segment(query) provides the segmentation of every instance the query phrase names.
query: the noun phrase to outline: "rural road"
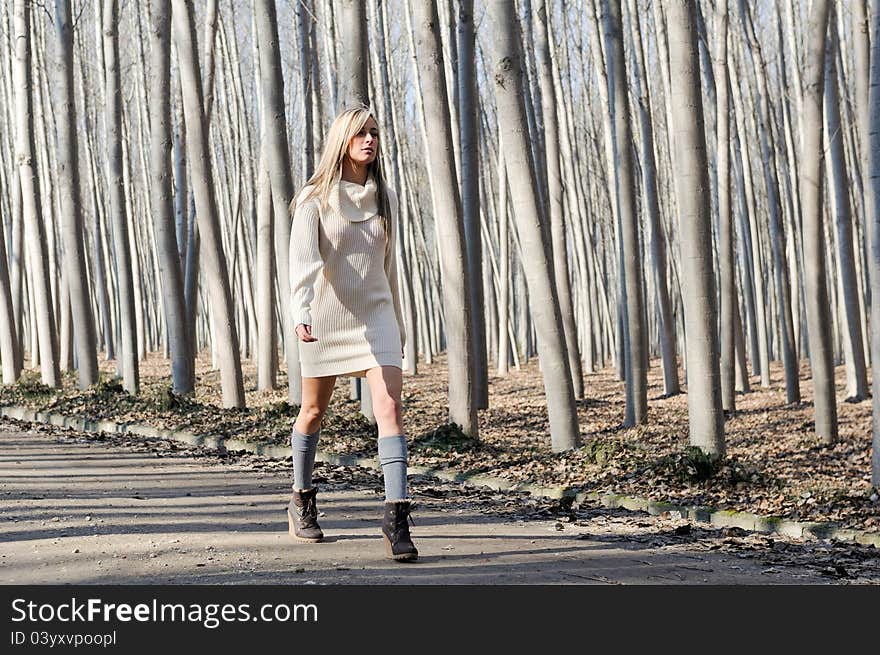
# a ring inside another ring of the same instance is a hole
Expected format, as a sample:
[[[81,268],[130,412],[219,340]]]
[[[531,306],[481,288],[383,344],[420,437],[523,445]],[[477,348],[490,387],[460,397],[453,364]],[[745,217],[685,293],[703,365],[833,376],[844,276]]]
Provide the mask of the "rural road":
[[[778,551],[779,539],[738,534],[740,548],[720,547],[731,542],[730,534],[676,520],[596,507],[561,512],[548,501],[415,477],[410,482],[417,504],[412,532],[422,557],[416,564],[397,564],[385,559],[380,537],[381,481],[371,470],[324,466],[317,468],[320,521],[328,540],[318,544],[295,543],[288,535],[285,509],[289,492],[289,463],[250,455],[217,456],[216,452],[159,441],[145,443],[128,436],[100,437],[0,419],[0,583],[9,584],[479,584],[826,584],[838,581],[804,559],[767,561]],[[862,575],[877,576],[876,566]]]

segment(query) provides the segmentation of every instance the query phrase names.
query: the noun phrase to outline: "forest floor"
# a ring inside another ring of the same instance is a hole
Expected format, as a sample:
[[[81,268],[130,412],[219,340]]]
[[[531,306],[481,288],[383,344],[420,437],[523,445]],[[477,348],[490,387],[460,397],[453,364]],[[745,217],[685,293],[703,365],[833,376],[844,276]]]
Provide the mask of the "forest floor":
[[[786,404],[782,366],[771,365],[771,387],[761,388],[753,376],[751,393],[736,395],[737,412],[725,421],[727,457],[716,466],[688,448],[687,394],[663,398],[661,367],[655,361],[648,376],[649,422],[632,430],[623,428],[624,386],[610,368],[585,376],[585,399],[577,403],[582,447],[565,453],[552,453],[541,372],[535,357],[503,378],[489,373],[489,408],[479,412],[480,439],[472,440],[446,425],[448,406],[445,356],[429,364],[420,362],[417,374],[404,376],[403,403],[411,464],[551,486],[563,485],[580,491],[625,494],[685,505],[700,505],[796,520],[831,522],[838,526],[880,533],[880,498],[870,482],[871,402],[844,403],[845,374],[842,366],[837,369],[839,440],[833,445],[824,445],[813,433],[812,387],[806,362],[801,371],[801,403]],[[78,391],[74,375],[65,373],[63,389],[52,391],[40,384],[38,371],[27,372],[18,384],[0,387],[0,405],[21,405],[94,419],[145,423],[156,427],[286,445],[296,409],[287,404],[286,377],[282,370],[277,391],[256,391],[256,371],[253,362],[243,362],[247,409],[220,408],[219,371],[212,369],[209,354],[197,360],[197,390],[192,399],[171,395],[168,361],[153,353],[141,364],[142,392],[137,398],[126,394],[112,376],[113,362],[101,362],[102,382],[86,391]],[[375,456],[376,430],[359,413],[359,401],[350,400],[348,379],[339,378],[323,428],[319,449],[337,454]]]

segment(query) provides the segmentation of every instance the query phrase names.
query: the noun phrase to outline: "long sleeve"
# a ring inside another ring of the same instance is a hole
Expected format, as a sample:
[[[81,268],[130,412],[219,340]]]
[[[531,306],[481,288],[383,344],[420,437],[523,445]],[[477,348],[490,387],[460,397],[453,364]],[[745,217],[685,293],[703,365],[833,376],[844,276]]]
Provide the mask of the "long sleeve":
[[[295,326],[301,324],[312,325],[311,305],[314,298],[314,286],[324,264],[319,247],[319,229],[320,215],[317,202],[310,200],[296,205],[292,224],[289,251],[291,301],[290,314]]]
[[[390,238],[385,254],[384,268],[387,275],[392,296],[395,314],[399,328],[401,339],[401,349],[405,348],[407,337],[401,307],[399,288],[397,264],[397,226],[399,206],[396,193],[392,189],[387,188],[388,197],[391,208],[389,223]]]

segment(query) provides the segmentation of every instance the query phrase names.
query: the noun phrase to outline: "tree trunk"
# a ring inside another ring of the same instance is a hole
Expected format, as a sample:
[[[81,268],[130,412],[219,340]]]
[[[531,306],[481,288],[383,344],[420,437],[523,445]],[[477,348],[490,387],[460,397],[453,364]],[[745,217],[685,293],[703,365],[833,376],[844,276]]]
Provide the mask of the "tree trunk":
[[[498,128],[499,135],[498,152],[498,196],[499,250],[499,289],[498,293],[499,313],[499,323],[497,372],[498,376],[506,376],[508,371],[510,343],[508,330],[510,309],[510,265],[509,242],[508,180],[505,165],[504,148],[501,117],[499,117]]]
[[[718,255],[720,267],[720,347],[721,369],[721,394],[723,411],[731,413],[735,411],[735,326],[737,298],[735,280],[734,232],[731,196],[730,152],[730,131],[729,126],[730,108],[728,92],[729,86],[727,67],[728,11],[727,0],[721,0],[721,4],[716,8],[718,24],[715,68],[716,108],[716,163],[718,211]]]
[[[299,41],[299,48],[301,79],[300,107],[303,133],[302,162],[302,174],[307,178],[311,176],[314,168],[314,140],[313,136],[314,127],[312,105],[312,98],[317,92],[317,86],[320,80],[312,74],[313,55],[310,38],[312,21],[314,17],[311,0],[302,0],[295,5]]]
[[[180,61],[185,120],[191,156],[190,161],[199,232],[201,239],[201,253],[210,294],[213,317],[214,339],[219,353],[223,403],[225,407],[244,407],[244,394],[237,332],[234,321],[234,311],[225,256],[223,251],[221,230],[218,219],[203,97],[201,75],[198,65],[197,50],[191,0],[173,0],[173,25]]]
[[[257,370],[257,390],[270,390],[275,388],[277,371],[277,354],[275,308],[275,258],[273,252],[273,202],[265,153],[265,148],[261,148],[257,194],[257,291],[256,295],[258,339]],[[290,321],[283,309],[282,302],[281,323]],[[264,133],[261,140],[266,139]]]
[[[651,253],[659,317],[660,345],[664,383],[664,396],[669,397],[680,393],[674,320],[671,306],[667,276],[667,260],[666,241],[659,204],[657,167],[654,151],[654,132],[651,114],[651,104],[650,86],[645,67],[645,47],[639,15],[634,0],[630,0],[630,12],[635,25],[634,46],[638,67],[635,81],[637,91],[643,86],[640,78],[644,78],[644,88],[639,97],[639,112],[641,128],[645,210],[651,229]]]
[[[428,157],[436,207],[436,231],[442,254],[441,265],[447,341],[449,381],[449,417],[464,433],[476,438],[478,434],[477,414],[473,390],[474,335],[470,334],[472,308],[468,290],[471,284],[470,272],[467,266],[462,212],[453,155],[453,137],[449,114],[436,4],[435,0],[413,0],[412,5],[418,59],[423,73],[426,122],[433,127],[428,133]]]
[[[394,186],[401,201],[399,205],[397,232],[400,236],[401,249],[400,270],[404,304],[404,319],[406,332],[413,337],[407,339],[403,362],[403,371],[410,374],[417,374],[418,348],[421,342],[417,328],[414,293],[415,282],[411,274],[412,268],[409,255],[412,251],[411,231],[406,228],[412,221],[406,178],[404,171],[403,149],[398,147],[396,140],[391,139],[387,146],[392,166]],[[391,69],[388,58],[389,40],[387,13],[387,3],[380,1],[376,9],[379,31],[381,36],[377,41],[379,76],[382,88],[391,88]],[[389,93],[381,93],[386,120],[390,120],[390,127],[394,133],[399,133],[403,128],[397,107],[391,100]]]
[[[291,236],[289,207],[294,198],[294,189],[287,137],[284,98],[284,84],[278,38],[278,28],[274,2],[267,0],[255,0],[255,14],[260,52],[261,104],[266,144],[266,162],[269,171],[274,213],[275,269],[277,273],[279,292],[283,308],[288,307],[290,295],[289,264],[289,243]],[[298,339],[295,334],[293,320],[282,310],[282,323],[288,361],[288,397],[291,404],[301,404],[302,382],[299,361]]]
[[[667,3],[672,100],[674,105],[672,130],[675,136],[676,188],[681,238],[682,279],[686,332],[688,396],[690,443],[713,456],[722,457],[725,451],[721,397],[718,338],[716,330],[717,315],[712,248],[711,212],[709,204],[710,186],[705,138],[696,25],[696,0],[674,0]]]
[[[866,218],[864,228],[864,239],[855,244],[860,248],[865,245],[864,260],[870,262],[870,223],[874,214],[873,197],[870,187],[870,140],[869,136],[871,115],[869,107],[870,49],[874,42],[869,39],[870,30],[871,0],[857,0],[848,4],[853,8],[853,32],[852,36],[854,67],[853,73],[856,128],[853,132],[861,138],[856,139],[859,146],[858,159],[863,181],[862,190],[863,214]],[[867,309],[869,314],[873,296],[869,279],[865,290]],[[866,344],[864,348],[866,357],[871,356],[870,334],[866,334]]]
[[[13,26],[14,30],[15,58],[13,69],[13,87],[17,91],[15,95],[16,113],[15,148],[22,194],[23,214],[30,272],[29,285],[33,292],[32,316],[37,328],[42,383],[54,388],[60,385],[59,355],[55,327],[55,317],[48,264],[47,239],[42,213],[39,175],[37,171],[33,118],[33,93],[31,67],[30,26],[30,11],[36,7],[25,0],[15,0]]]
[[[565,343],[565,335],[556,293],[552,264],[548,259],[548,250],[541,225],[541,216],[536,185],[530,160],[530,148],[522,89],[523,68],[518,46],[519,40],[515,9],[505,0],[492,0],[486,4],[495,35],[493,75],[498,114],[504,116],[505,158],[523,257],[530,301],[529,308],[537,331],[542,374],[546,393],[551,433],[551,446],[556,452],[579,447],[580,440],[573,387]]]
[[[103,6],[103,54],[106,72],[105,119],[107,134],[107,169],[109,180],[110,209],[117,279],[120,334],[117,369],[122,375],[124,389],[135,396],[139,389],[139,364],[137,356],[136,326],[133,282],[131,266],[130,241],[127,225],[125,197],[123,185],[122,140],[122,97],[119,62],[118,23],[118,0],[107,0]],[[161,184],[160,180],[154,178],[154,184]],[[162,120],[154,114],[154,120]]]
[[[157,0],[152,3],[150,25],[152,92],[150,97],[151,137],[150,167],[154,229],[161,282],[168,343],[171,360],[172,389],[175,394],[191,394],[194,390],[194,344],[187,319],[182,273],[176,236],[176,223],[173,210],[170,168],[171,124],[170,86],[171,56],[171,0]]]
[[[22,361],[16,329],[7,260],[6,241],[4,234],[4,222],[0,218],[0,361],[2,361],[2,384],[13,384],[18,378],[21,372]]]
[[[338,101],[337,112],[360,104],[369,105],[368,81],[368,44],[365,0],[339,0],[340,27],[340,38],[337,42],[341,50],[341,59],[338,71]]]
[[[858,276],[856,271],[853,235],[853,221],[849,195],[853,177],[845,159],[840,102],[838,87],[836,59],[839,46],[837,30],[834,25],[835,20],[830,20],[831,26],[829,44],[830,48],[825,59],[825,109],[827,113],[827,139],[830,144],[830,160],[834,193],[838,255],[840,266],[838,281],[847,292],[842,297],[845,318],[843,328],[846,332],[845,337],[849,344],[845,350],[848,378],[847,398],[848,402],[860,402],[868,397],[868,387],[861,319],[861,301]]]
[[[536,19],[537,33],[536,54],[541,94],[544,136],[546,155],[545,159],[554,271],[554,276],[565,334],[566,346],[575,397],[581,400],[584,396],[583,374],[572,300],[563,204],[563,188],[560,161],[560,132],[557,117],[557,101],[553,82],[551,62],[551,39],[549,30],[550,18],[546,0],[534,0],[534,14]]]
[[[880,358],[880,280],[880,0],[873,0],[871,10],[871,41],[869,107],[870,120],[867,134],[863,136],[869,141],[869,172],[872,215],[866,217],[871,239],[871,260],[870,264],[872,293],[871,323],[872,329],[871,343],[873,368],[872,375],[872,406],[873,412],[872,439],[871,480],[874,489],[880,489],[880,376],[877,369]]]
[[[760,88],[757,92],[759,96],[759,136],[766,189],[778,319],[781,336],[780,347],[785,375],[787,403],[795,403],[800,401],[799,373],[791,305],[791,288],[787,260],[786,236],[783,221],[773,128],[773,115],[770,108],[770,96],[765,63],[761,48],[745,4],[740,4],[752,54],[754,71]]]
[[[24,264],[25,254],[22,186],[20,182],[20,176],[18,162],[14,160],[14,167],[11,177],[13,187],[10,191],[12,198],[12,221],[10,249],[8,260],[11,266],[10,277],[11,292],[15,319],[15,329],[19,342],[19,352],[23,367],[25,337],[24,332]],[[13,128],[17,129],[14,116],[11,122]],[[15,156],[15,144],[13,144],[13,155]],[[14,109],[8,113],[13,116]]]
[[[823,187],[822,183],[823,135],[823,98],[827,28],[829,11],[829,0],[813,0],[808,26],[802,131],[802,148],[800,156],[800,197],[803,216],[803,251],[806,264],[804,288],[813,383],[816,433],[827,443],[837,440],[837,417],[830,327],[829,300],[826,277],[825,231],[823,221]]]
[[[647,359],[645,331],[648,327],[643,324],[644,302],[642,281],[643,277],[638,218],[636,211],[636,194],[632,147],[632,135],[622,32],[621,0],[603,0],[606,4],[605,26],[611,102],[613,115],[616,191],[621,241],[620,256],[622,257],[625,283],[625,331],[628,348],[626,352],[626,426],[640,425],[647,421]]]
[[[732,100],[736,121],[737,134],[734,142],[735,150],[738,154],[741,205],[742,209],[741,215],[744,259],[755,293],[746,295],[753,310],[751,317],[754,324],[753,335],[753,371],[761,377],[760,385],[765,388],[770,386],[768,322],[767,317],[768,307],[765,306],[765,288],[761,255],[761,242],[758,237],[757,220],[754,198],[755,196],[749,150],[749,140],[746,131],[744,102],[735,65],[727,69],[731,76]]]
[[[467,265],[472,283],[468,290],[472,309],[469,329],[474,345],[474,399],[477,409],[488,408],[488,368],[486,346],[486,336],[485,305],[482,285],[477,282],[483,267],[480,222],[479,167],[478,110],[479,98],[476,85],[475,34],[473,16],[473,0],[461,0],[459,5],[457,65],[458,69],[460,130],[461,194],[465,241],[467,253]]]

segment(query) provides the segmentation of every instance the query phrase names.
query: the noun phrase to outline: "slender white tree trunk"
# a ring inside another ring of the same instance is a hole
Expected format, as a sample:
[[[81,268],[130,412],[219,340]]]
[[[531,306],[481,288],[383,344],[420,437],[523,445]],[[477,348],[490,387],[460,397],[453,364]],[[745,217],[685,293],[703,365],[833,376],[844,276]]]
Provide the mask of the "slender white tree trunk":
[[[260,76],[261,80],[263,134],[266,139],[266,162],[269,171],[274,213],[275,263],[282,309],[288,307],[290,295],[289,266],[289,243],[291,236],[289,207],[294,199],[294,189],[287,137],[284,98],[284,86],[278,37],[278,28],[274,2],[267,0],[255,0],[255,15],[260,51]],[[282,324],[288,359],[288,397],[291,404],[301,404],[302,382],[299,361],[298,339],[295,334],[292,320],[286,311],[282,311]]]
[[[718,253],[720,269],[720,342],[722,407],[726,413],[735,411],[735,322],[738,318],[735,305],[737,301],[735,275],[734,233],[731,194],[730,147],[730,131],[729,127],[730,107],[728,94],[729,82],[727,67],[728,12],[727,0],[720,0],[720,4],[716,7],[717,35],[715,70],[716,108],[716,163],[719,232],[718,241]]]
[[[645,69],[644,37],[642,33],[641,22],[634,0],[630,0],[630,12],[635,26],[634,45],[638,67],[635,81],[637,91],[642,89],[639,99],[639,112],[641,128],[645,210],[649,222],[651,235],[650,244],[659,317],[660,345],[664,382],[664,395],[668,397],[680,393],[674,320],[670,300],[667,270],[666,238],[660,210],[657,167],[654,151],[655,146],[650,85]]]
[[[472,283],[468,291],[472,308],[470,332],[474,345],[474,389],[476,408],[483,409],[488,408],[488,370],[486,346],[486,314],[482,285],[477,282],[483,269],[480,218],[478,112],[479,100],[476,83],[475,35],[473,9],[474,0],[461,0],[459,4],[457,45],[458,83],[461,176],[461,196],[468,269]]]
[[[368,80],[368,47],[366,9],[365,0],[338,0],[336,5],[339,9],[339,17],[341,37],[337,43],[340,50],[340,69],[338,73],[338,101],[340,105],[335,109],[339,110],[360,104],[369,105]]]
[[[275,259],[273,251],[273,204],[269,176],[264,149],[261,148],[256,206],[257,214],[257,268],[256,272],[257,282],[256,304],[258,337],[257,372],[257,390],[270,390],[275,388],[277,371],[277,350],[275,308]],[[282,322],[290,320],[282,309]]]
[[[643,321],[644,310],[643,273],[638,217],[636,211],[636,195],[629,102],[627,86],[627,71],[624,61],[622,20],[620,0],[605,0],[605,23],[611,102],[613,116],[616,190],[621,242],[620,255],[623,260],[625,299],[626,360],[626,411],[625,426],[641,425],[647,421],[647,357],[645,332],[647,328]]]
[[[119,61],[118,25],[119,17],[117,0],[107,0],[103,6],[103,55],[106,73],[105,86],[105,122],[107,133],[107,170],[109,178],[110,209],[117,282],[120,332],[118,368],[122,375],[124,388],[133,396],[139,392],[139,362],[137,356],[137,345],[133,282],[131,266],[130,242],[127,225],[125,196],[123,182],[122,145],[122,98]]]
[[[237,333],[227,265],[222,246],[222,237],[215,196],[201,77],[199,69],[191,0],[173,0],[173,27],[180,60],[185,120],[191,156],[190,161],[201,245],[201,257],[209,289],[213,314],[214,341],[218,349],[223,405],[227,407],[243,407],[245,402]]]
[[[672,101],[674,106],[671,129],[674,134],[676,167],[676,197],[678,205],[681,238],[682,282],[686,330],[688,401],[691,444],[714,456],[721,457],[725,451],[721,397],[718,338],[716,330],[717,313],[712,244],[711,215],[709,203],[710,185],[704,127],[696,22],[696,0],[670,0],[666,6],[668,22]]]
[[[163,303],[171,362],[172,388],[175,394],[191,394],[194,389],[194,343],[187,320],[183,279],[176,236],[176,222],[173,214],[170,159],[171,135],[171,6],[170,0],[154,0],[151,6],[151,23],[150,27],[152,92],[150,96],[151,134],[150,168],[154,230],[162,289]]]
[[[565,334],[556,293],[552,264],[548,259],[548,245],[544,242],[537,188],[530,159],[530,147],[522,88],[523,71],[515,9],[505,0],[489,0],[487,7],[495,36],[493,52],[493,73],[495,94],[499,115],[504,116],[505,159],[523,258],[530,302],[529,309],[537,332],[542,374],[547,400],[551,434],[551,446],[556,452],[579,447],[580,439],[573,387],[565,343]]]
[[[426,122],[433,127],[428,132],[428,158],[430,162],[436,209],[436,230],[442,253],[441,264],[448,360],[449,382],[449,420],[459,425],[464,433],[478,437],[478,423],[473,387],[474,335],[470,334],[472,308],[468,291],[471,281],[466,259],[466,249],[461,205],[453,154],[453,137],[449,114],[448,96],[445,81],[437,12],[435,0],[411,0],[418,58],[423,74],[425,101],[424,106]]]
[[[872,328],[871,342],[873,367],[872,384],[872,406],[873,410],[871,476],[872,485],[880,490],[880,375],[877,370],[880,359],[880,0],[873,0],[871,8],[871,42],[869,108],[869,117],[868,132],[865,136],[869,143],[869,184],[872,201],[872,214],[867,217],[867,225],[870,231],[871,243],[871,260],[870,264],[872,293],[871,324]]]
[[[39,356],[42,382],[51,387],[60,386],[59,354],[55,326],[55,312],[53,307],[46,233],[43,223],[39,177],[36,159],[33,116],[34,89],[32,85],[31,64],[30,12],[36,10],[36,6],[24,0],[15,0],[13,21],[15,56],[13,68],[13,86],[15,90],[16,114],[15,149],[21,187],[25,235],[28,251],[28,265],[31,273],[29,285],[33,293],[32,316],[36,325],[39,342]]]
[[[510,309],[510,268],[509,237],[508,183],[504,153],[503,134],[501,130],[501,117],[499,116],[498,173],[498,194],[499,252],[499,322],[497,372],[499,376],[506,376],[508,371],[510,343],[508,328],[508,324]]]
[[[825,67],[826,39],[829,10],[828,0],[813,0],[808,26],[802,132],[802,146],[800,158],[800,176],[801,207],[803,214],[803,248],[806,265],[804,288],[813,383],[816,433],[827,443],[837,440],[837,416],[830,326],[829,299],[826,278],[826,243],[823,216],[823,103]]]
[[[861,315],[861,300],[859,291],[859,279],[856,269],[853,234],[853,219],[850,201],[850,187],[852,183],[852,170],[848,167],[844,150],[842,118],[838,88],[836,59],[838,55],[839,44],[835,20],[830,20],[829,51],[826,56],[825,89],[825,106],[827,125],[827,138],[830,148],[823,161],[830,164],[831,174],[828,179],[833,185],[833,190],[839,269],[838,282],[847,293],[842,294],[844,317],[842,328],[844,332],[847,376],[847,399],[851,402],[860,402],[868,397],[868,389]]]
[[[575,397],[581,400],[584,396],[583,374],[572,299],[563,203],[563,188],[560,158],[560,131],[557,116],[557,101],[552,75],[550,18],[546,0],[534,0],[533,11],[535,19],[537,41],[536,50],[542,107],[544,141],[546,150],[546,173],[555,283],[558,294]]]
[[[16,329],[7,260],[6,242],[4,234],[4,221],[0,217],[0,360],[2,360],[2,378],[3,384],[12,384],[17,380],[21,372],[21,354]]]
[[[870,262],[870,221],[874,213],[873,196],[870,187],[870,152],[869,125],[871,118],[869,107],[869,86],[871,58],[869,49],[875,44],[870,39],[871,0],[857,0],[847,4],[852,7],[853,17],[852,45],[854,64],[853,72],[855,116],[857,124],[856,135],[859,146],[858,159],[863,181],[862,196],[862,207],[865,220],[863,235],[864,240],[855,244],[859,251],[864,250],[864,260]],[[869,315],[873,295],[869,279],[865,291],[867,311]],[[871,335],[866,333],[866,344],[864,349],[868,365],[871,365]]]
[[[85,255],[83,251],[83,232],[82,201],[80,192],[75,90],[73,84],[73,26],[69,0],[55,0],[55,14],[56,58],[54,63],[55,89],[59,106],[55,115],[57,120],[55,131],[58,139],[58,190],[61,209],[61,228],[64,245],[63,263],[67,281],[76,347],[76,364],[80,389],[85,389],[98,381],[98,355],[95,334],[95,319],[89,294]]]

